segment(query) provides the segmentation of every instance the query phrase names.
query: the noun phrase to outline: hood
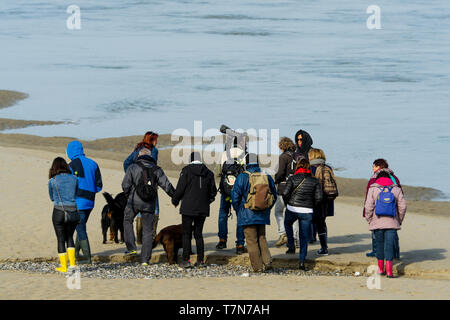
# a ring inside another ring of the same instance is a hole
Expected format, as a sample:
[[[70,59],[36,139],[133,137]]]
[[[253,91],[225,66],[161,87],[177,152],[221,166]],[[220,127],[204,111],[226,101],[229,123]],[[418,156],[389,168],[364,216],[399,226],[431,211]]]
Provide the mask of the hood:
[[[313,141],[310,135],[306,131],[302,130],[298,130],[294,138],[294,142],[296,146],[296,153],[300,154],[308,158],[308,153],[313,143]],[[299,134],[302,134],[302,145],[303,146],[299,147],[297,142],[297,138]]]
[[[190,170],[194,175],[199,176],[206,176],[208,173],[208,168],[203,163],[199,162],[194,162],[189,165]]]
[[[248,171],[252,173],[255,172],[261,172],[261,170],[258,164],[256,163],[248,163],[246,167],[246,171]]]
[[[152,157],[148,155],[142,155],[144,156],[139,156],[136,160],[136,162],[142,163],[145,167],[151,168],[156,165],[156,160]]]
[[[310,163],[311,165],[318,166],[324,164],[325,164],[325,160],[323,159],[313,159],[315,160],[311,160]]]
[[[67,155],[71,161],[72,160],[80,156],[84,156],[84,152],[83,147],[81,142],[75,140],[69,143],[66,150]]]
[[[392,186],[394,185],[391,179],[390,178],[382,177],[380,178],[378,178],[375,182],[375,184],[379,184],[378,185],[383,187],[386,186]]]
[[[390,174],[391,175],[395,174],[394,173],[390,168],[383,168],[379,170],[374,173],[373,174],[371,177],[372,178],[377,178],[378,174],[381,172],[386,172]]]

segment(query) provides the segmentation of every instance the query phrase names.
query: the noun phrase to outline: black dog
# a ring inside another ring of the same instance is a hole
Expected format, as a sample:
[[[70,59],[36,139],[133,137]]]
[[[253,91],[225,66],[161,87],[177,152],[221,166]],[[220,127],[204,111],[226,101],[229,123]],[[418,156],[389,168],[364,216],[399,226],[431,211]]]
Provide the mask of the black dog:
[[[123,227],[124,212],[127,202],[127,198],[123,192],[117,194],[115,198],[112,197],[110,193],[104,192],[103,195],[107,202],[102,211],[102,215],[101,222],[103,237],[103,244],[107,243],[106,242],[108,226],[114,235],[114,242],[119,244],[118,236],[118,232],[120,229],[120,241],[124,243],[124,225]]]

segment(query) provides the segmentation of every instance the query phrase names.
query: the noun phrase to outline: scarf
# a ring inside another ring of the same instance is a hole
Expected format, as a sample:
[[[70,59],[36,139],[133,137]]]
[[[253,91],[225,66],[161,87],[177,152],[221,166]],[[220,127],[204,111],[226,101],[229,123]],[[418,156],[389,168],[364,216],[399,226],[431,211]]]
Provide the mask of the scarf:
[[[300,174],[298,173],[303,174],[311,174],[311,170],[302,168],[300,168],[294,173],[296,174]]]

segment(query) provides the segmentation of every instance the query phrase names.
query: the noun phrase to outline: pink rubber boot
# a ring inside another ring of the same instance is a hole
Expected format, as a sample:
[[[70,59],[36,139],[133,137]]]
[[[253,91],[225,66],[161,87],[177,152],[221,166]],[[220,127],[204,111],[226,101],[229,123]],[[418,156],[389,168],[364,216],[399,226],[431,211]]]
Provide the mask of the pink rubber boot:
[[[390,278],[394,278],[393,273],[393,261],[386,261],[386,269],[387,277]]]
[[[386,274],[384,270],[384,260],[378,260],[378,274],[380,275],[384,275]]]

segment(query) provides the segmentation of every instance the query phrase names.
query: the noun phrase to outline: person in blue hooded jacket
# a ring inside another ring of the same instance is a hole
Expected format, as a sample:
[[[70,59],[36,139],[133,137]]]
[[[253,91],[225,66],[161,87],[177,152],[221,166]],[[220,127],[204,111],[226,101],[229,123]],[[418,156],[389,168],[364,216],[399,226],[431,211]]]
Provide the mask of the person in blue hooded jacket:
[[[245,237],[252,268],[254,272],[262,272],[264,266],[266,271],[272,269],[272,260],[266,238],[266,225],[270,225],[270,211],[276,201],[277,195],[275,184],[271,176],[268,175],[269,188],[273,198],[272,206],[264,210],[254,211],[244,206],[247,200],[250,188],[249,173],[261,172],[258,161],[258,155],[251,153],[247,154],[246,171],[238,175],[231,193],[232,205],[236,212],[238,225],[243,227]]]
[[[76,228],[77,234],[75,246],[75,254],[80,264],[86,263],[91,264],[91,258],[90,247],[86,228],[86,224],[88,220],[95,203],[95,195],[102,190],[102,179],[99,167],[97,163],[91,159],[87,158],[84,153],[83,147],[81,142],[75,140],[69,143],[66,151],[67,155],[71,161],[69,165],[72,172],[78,179],[78,188],[75,200],[79,211],[81,220],[80,221]],[[83,252],[83,256],[80,256],[80,247]]]

